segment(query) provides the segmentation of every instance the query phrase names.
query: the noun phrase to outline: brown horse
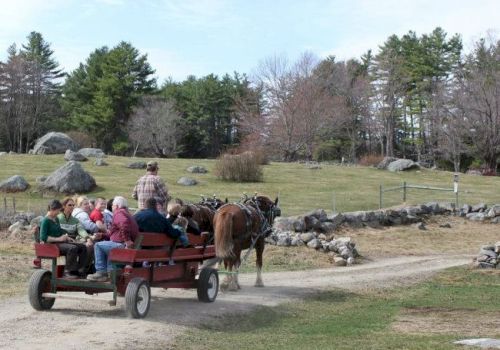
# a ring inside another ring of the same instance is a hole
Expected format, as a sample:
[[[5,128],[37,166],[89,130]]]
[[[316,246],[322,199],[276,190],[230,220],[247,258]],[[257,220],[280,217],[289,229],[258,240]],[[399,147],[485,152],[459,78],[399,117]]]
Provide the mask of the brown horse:
[[[176,198],[169,206],[169,215],[175,217],[179,215],[188,219],[189,223],[189,227],[195,230],[198,234],[201,232],[208,232],[213,233],[213,218],[216,210],[206,205],[185,203],[182,199]]]
[[[240,288],[237,275],[241,262],[241,250],[255,248],[256,254],[257,276],[255,287],[264,287],[261,274],[263,262],[262,257],[264,249],[265,237],[271,232],[271,228],[274,218],[280,215],[280,209],[278,206],[278,197],[274,202],[266,196],[255,196],[251,198],[247,198],[241,203],[233,203],[222,206],[216,213],[214,219],[214,229],[216,253],[217,257],[223,259],[225,268],[230,272],[220,287],[231,290],[236,290]]]

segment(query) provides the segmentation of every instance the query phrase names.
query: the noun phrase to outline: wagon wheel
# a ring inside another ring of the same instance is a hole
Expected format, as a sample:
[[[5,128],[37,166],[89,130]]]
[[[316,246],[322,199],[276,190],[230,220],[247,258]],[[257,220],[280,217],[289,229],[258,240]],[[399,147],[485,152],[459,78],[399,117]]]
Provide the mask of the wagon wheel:
[[[219,279],[218,274],[216,269],[209,268],[202,269],[198,280],[197,289],[197,293],[199,301],[206,302],[211,302],[215,301],[218,293],[219,285]]]
[[[32,307],[36,310],[42,311],[51,309],[55,301],[55,298],[48,298],[42,297],[42,293],[47,292],[51,292],[51,278],[52,272],[45,270],[36,270],[32,275],[29,281],[28,290],[29,301]]]
[[[128,284],[126,289],[125,296],[126,309],[129,316],[133,318],[144,318],[147,314],[149,310],[150,306],[151,291],[148,283],[144,278],[134,277]]]

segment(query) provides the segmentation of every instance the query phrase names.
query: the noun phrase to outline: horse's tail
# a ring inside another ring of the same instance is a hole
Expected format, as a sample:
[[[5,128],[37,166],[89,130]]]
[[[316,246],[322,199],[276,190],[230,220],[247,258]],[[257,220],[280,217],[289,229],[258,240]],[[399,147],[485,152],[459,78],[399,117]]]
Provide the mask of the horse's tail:
[[[229,212],[220,212],[218,216],[214,222],[214,236],[215,244],[216,256],[220,258],[229,258],[234,255],[233,250],[233,240],[232,236],[233,226],[233,214]]]

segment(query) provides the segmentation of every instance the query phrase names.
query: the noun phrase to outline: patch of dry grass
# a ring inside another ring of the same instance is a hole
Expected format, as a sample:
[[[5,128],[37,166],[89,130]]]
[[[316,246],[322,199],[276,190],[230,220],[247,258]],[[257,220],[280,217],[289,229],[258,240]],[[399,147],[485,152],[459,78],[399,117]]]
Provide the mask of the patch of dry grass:
[[[462,337],[481,337],[485,334],[496,334],[500,328],[500,311],[496,310],[491,312],[479,311],[472,309],[453,309],[429,307],[424,307],[420,308],[409,308],[403,309],[396,319],[392,326],[393,331],[406,334],[458,334]]]
[[[420,230],[413,225],[388,227],[377,229],[366,228],[357,230],[357,229],[344,228],[337,234],[349,236],[355,241],[361,255],[368,257],[381,257],[411,255],[454,254],[476,254],[481,245],[500,241],[500,226],[487,223],[472,222],[459,217],[449,216],[431,216],[426,221],[427,230]],[[450,223],[451,228],[443,228],[438,226],[445,223]]]

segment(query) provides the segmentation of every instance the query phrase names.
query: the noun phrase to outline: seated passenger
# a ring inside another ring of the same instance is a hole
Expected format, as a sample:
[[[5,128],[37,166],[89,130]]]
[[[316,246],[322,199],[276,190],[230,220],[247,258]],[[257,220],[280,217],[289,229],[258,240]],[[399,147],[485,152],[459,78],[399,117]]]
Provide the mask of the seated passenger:
[[[168,203],[167,211],[168,215],[167,218],[171,224],[181,215],[182,207],[180,204],[172,202],[174,203]],[[187,230],[185,231],[195,235],[199,235],[201,234],[201,230],[200,230],[198,225],[192,218],[186,217],[188,221]]]
[[[92,237],[84,228],[80,221],[76,218],[71,215],[73,211],[75,206],[74,201],[71,197],[67,197],[63,199],[62,204],[63,207],[61,212],[57,216],[61,227],[71,238],[78,242],[85,243],[92,243]]]
[[[134,216],[141,232],[149,232],[166,233],[170,238],[178,239],[184,246],[188,246],[189,242],[184,229],[180,228],[174,228],[168,219],[157,211],[157,203],[155,198],[148,198],[145,203],[146,209],[137,212]]]
[[[79,196],[76,200],[76,207],[73,211],[72,216],[79,220],[86,231],[91,234],[97,233],[100,230],[97,224],[91,220],[89,215],[91,211],[90,208],[90,203],[87,197],[83,196]]]
[[[64,198],[62,203],[63,207],[63,211],[57,216],[62,229],[73,239],[78,242],[85,244],[87,251],[87,262],[85,265],[85,271],[91,271],[94,259],[94,242],[100,239],[102,233],[97,233],[90,235],[83,227],[79,220],[72,216],[73,211],[75,206],[74,201],[71,197]]]
[[[124,197],[118,196],[114,198],[112,207],[113,209],[113,219],[111,227],[107,233],[103,233],[104,240],[94,244],[95,265],[96,273],[87,276],[87,279],[95,281],[106,281],[108,278],[108,273],[112,271],[112,265],[109,259],[109,252],[115,248],[133,248],[134,241],[138,232],[138,227],[136,221],[130,213],[129,214],[127,201]]]
[[[54,200],[49,203],[47,215],[42,220],[40,224],[40,241],[47,243],[53,243],[57,245],[61,254],[62,255],[66,256],[66,264],[64,274],[64,278],[69,278],[74,279],[79,277],[83,271],[87,260],[87,251],[85,245],[80,243],[76,243],[74,239],[69,236],[61,227],[57,216],[63,207],[60,201]]]
[[[112,197],[111,199],[107,201],[106,208],[103,213],[104,217],[104,222],[108,231],[111,226],[113,217],[112,207],[113,199]]]
[[[106,231],[107,227],[106,228],[103,212],[106,207],[106,201],[103,197],[98,197],[95,201],[95,205],[89,216],[90,220],[96,223],[99,228],[99,231],[104,232]]]

